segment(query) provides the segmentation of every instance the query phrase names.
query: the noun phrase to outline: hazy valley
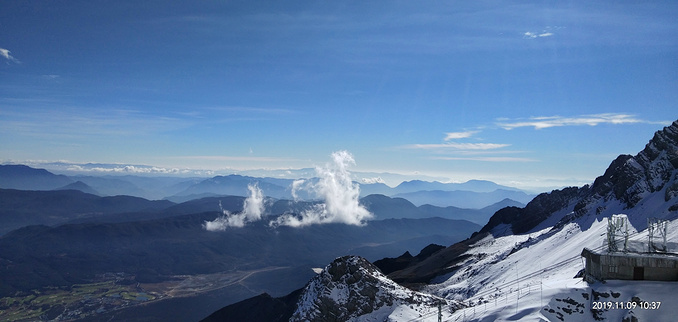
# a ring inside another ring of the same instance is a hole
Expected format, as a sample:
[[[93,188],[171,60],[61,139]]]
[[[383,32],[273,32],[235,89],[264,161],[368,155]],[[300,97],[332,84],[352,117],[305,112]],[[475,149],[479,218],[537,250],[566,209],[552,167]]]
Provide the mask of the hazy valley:
[[[303,285],[313,274],[311,268],[322,267],[337,256],[355,253],[371,260],[398,255],[405,250],[415,252],[432,243],[446,245],[463,239],[480,228],[495,211],[508,205],[523,205],[516,201],[504,199],[479,209],[425,205],[417,207],[405,199],[373,194],[360,198],[359,202],[373,217],[362,226],[333,223],[295,227],[270,225],[276,218],[293,213],[300,213],[324,204],[323,198],[294,201],[261,196],[263,220],[242,227],[213,231],[206,230],[206,223],[214,222],[226,215],[243,212],[253,185],[262,190],[269,189],[291,197],[291,189],[278,184],[292,184],[293,180],[232,176],[203,179],[149,178],[130,176],[89,177],[56,175],[44,170],[18,165],[0,165],[0,220],[3,227],[0,252],[3,264],[2,286],[4,316],[70,319],[74,317],[93,318],[108,316],[126,320],[136,316],[155,316],[160,320],[172,315],[198,320],[224,305],[264,292],[275,295],[282,295]],[[142,195],[150,186],[174,194],[167,199],[182,198],[188,201],[148,200],[134,195]],[[393,193],[435,186],[436,190],[447,186],[439,183],[412,182],[416,187],[389,188]],[[187,312],[174,303],[200,302],[202,308]],[[101,191],[126,193],[131,195],[102,196]],[[493,183],[481,182],[481,191],[494,188]],[[179,291],[191,284],[193,291]],[[79,303],[83,296],[94,300]],[[188,192],[183,195],[174,193],[181,189]],[[467,194],[484,192],[453,191]],[[61,299],[47,302],[46,297]],[[306,193],[309,198],[313,192],[310,188]],[[449,185],[450,190],[460,185]]]

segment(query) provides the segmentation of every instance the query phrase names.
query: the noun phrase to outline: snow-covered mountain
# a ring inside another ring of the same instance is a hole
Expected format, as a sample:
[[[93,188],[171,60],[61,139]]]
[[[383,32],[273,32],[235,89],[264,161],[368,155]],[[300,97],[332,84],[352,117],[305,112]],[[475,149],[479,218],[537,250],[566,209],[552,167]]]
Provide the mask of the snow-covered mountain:
[[[463,253],[456,269],[448,274],[437,277],[419,291],[464,302],[469,307],[456,311],[449,319],[453,321],[507,320],[590,321],[605,319],[611,321],[620,321],[634,317],[640,321],[673,321],[678,310],[670,305],[675,302],[675,282],[609,280],[604,283],[587,283],[581,279],[581,271],[584,267],[580,254],[584,248],[601,250],[606,234],[608,220],[594,216],[584,216],[557,229],[548,228],[526,234],[497,237],[488,234],[471,244],[469,250]],[[613,301],[617,303],[661,302],[665,306],[658,309],[613,309],[593,311],[592,301]],[[630,242],[640,244],[647,242],[647,232],[631,230]],[[674,231],[667,237],[671,240],[678,240],[678,220],[670,222],[669,231]],[[430,315],[421,320],[435,321],[435,317]],[[674,247],[668,251],[678,252]]]
[[[655,309],[623,309],[593,310],[592,301],[637,302],[648,301],[652,302],[675,303],[673,296],[674,282],[612,281],[590,284],[576,277],[584,267],[581,255],[583,248],[602,250],[607,230],[607,218],[615,214],[626,214],[631,225],[630,243],[648,245],[647,219],[653,217],[670,220],[668,239],[670,244],[678,240],[678,120],[670,126],[658,131],[644,149],[635,156],[623,155],[613,161],[607,171],[590,186],[567,188],[539,195],[523,208],[508,207],[498,211],[481,231],[466,241],[453,245],[414,265],[388,275],[391,279],[410,284],[424,280],[429,283],[419,291],[465,302],[470,307],[456,311],[450,320],[518,320],[583,321],[601,319],[617,320],[664,321],[674,320],[677,309],[669,305]],[[435,317],[429,316],[422,319],[434,321]],[[676,248],[669,248],[669,252],[678,252]]]
[[[407,320],[433,313],[438,314],[438,305],[447,307],[446,316],[451,308],[456,309],[461,307],[458,302],[446,300],[432,295],[414,291],[399,285],[386,277],[373,265],[362,257],[354,256],[339,257],[331,263],[309,282],[303,290],[297,303],[296,310],[292,316],[291,321],[392,321]]]
[[[643,150],[634,156],[623,155],[615,159],[607,170],[590,185],[562,189],[538,195],[524,207],[506,207],[496,212],[485,227],[466,240],[434,252],[422,260],[412,260],[404,267],[385,276],[357,257],[343,257],[334,262],[308,283],[297,302],[292,320],[329,321],[437,321],[439,312],[436,305],[439,298],[445,299],[447,305],[441,310],[444,321],[482,321],[513,320],[548,321],[594,321],[604,319],[615,321],[674,321],[678,311],[675,305],[675,282],[635,281],[610,280],[605,283],[588,283],[581,278],[584,265],[581,255],[584,248],[603,250],[609,217],[615,214],[626,214],[630,222],[629,244],[642,245],[648,241],[647,218],[654,217],[669,220],[668,230],[669,252],[678,253],[678,146],[678,121],[656,133]],[[594,307],[594,302],[635,303],[634,308],[620,307],[601,309]],[[654,306],[642,306],[643,303],[654,303]]]
[[[656,133],[643,150],[635,156],[621,155],[613,161],[603,175],[597,178],[592,185],[579,188],[573,187],[540,194],[523,208],[512,207],[501,209],[480,232],[491,232],[494,236],[513,233],[524,233],[570,222],[587,215],[594,215],[600,218],[619,213],[628,213],[631,224],[638,229],[645,229],[648,217],[667,219],[676,217],[678,206],[678,152],[678,120],[671,125]]]

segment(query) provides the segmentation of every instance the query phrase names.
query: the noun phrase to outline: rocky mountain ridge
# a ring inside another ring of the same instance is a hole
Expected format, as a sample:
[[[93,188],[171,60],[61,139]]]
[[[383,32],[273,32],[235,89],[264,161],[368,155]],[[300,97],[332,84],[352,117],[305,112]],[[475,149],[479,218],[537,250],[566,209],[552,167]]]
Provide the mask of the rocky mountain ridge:
[[[570,187],[538,195],[523,208],[509,207],[502,209],[495,214],[480,232],[492,232],[496,237],[500,234],[519,234],[546,227],[540,224],[549,219],[548,224],[558,224],[552,220],[560,220],[560,225],[589,213],[602,216],[609,215],[607,209],[612,204],[618,204],[624,209],[632,209],[646,199],[659,192],[661,207],[652,210],[654,217],[667,218],[678,209],[678,202],[675,198],[678,194],[678,120],[670,125],[655,133],[644,149],[634,156],[622,154],[613,160],[603,175],[598,177],[592,184],[581,187]],[[641,217],[636,220],[630,218],[635,226],[642,229],[646,226]],[[506,226],[510,226],[508,231]]]
[[[398,317],[425,314],[437,309],[439,303],[448,307],[460,307],[460,304],[431,295],[413,291],[401,286],[389,279],[376,267],[362,257],[354,256],[346,256],[338,258],[327,266],[323,271],[312,279],[303,290],[297,303],[297,308],[290,320],[295,321],[322,321],[326,320],[347,321],[369,314],[371,319],[375,321],[389,320],[389,316]]]

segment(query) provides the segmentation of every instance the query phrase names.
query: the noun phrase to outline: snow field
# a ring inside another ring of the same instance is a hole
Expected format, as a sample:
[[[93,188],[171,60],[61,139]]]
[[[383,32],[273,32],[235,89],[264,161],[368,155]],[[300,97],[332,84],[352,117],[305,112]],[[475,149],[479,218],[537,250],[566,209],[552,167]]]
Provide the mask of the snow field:
[[[555,231],[547,228],[525,235],[512,235],[495,238],[490,235],[479,242],[466,253],[472,255],[459,270],[446,276],[436,284],[429,285],[425,291],[450,299],[462,300],[469,307],[452,313],[446,321],[466,321],[561,320],[594,320],[591,312],[592,292],[618,292],[620,300],[629,301],[636,295],[645,301],[660,301],[664,303],[678,303],[671,295],[672,291],[678,284],[666,282],[630,281],[609,281],[605,284],[589,284],[574,276],[585,267],[580,255],[583,247],[599,250],[606,250],[607,219],[588,215]],[[668,305],[658,310],[636,310],[630,313],[626,310],[608,310],[599,314],[611,320],[620,320],[631,315],[653,321],[673,321],[663,319],[678,311]],[[630,242],[647,245],[647,230],[639,232],[629,226]],[[669,223],[668,241],[678,240],[678,220]],[[581,305],[571,307],[564,301],[569,298]],[[437,314],[419,320],[437,321]],[[589,300],[585,299],[582,293],[588,294]],[[561,314],[550,313],[549,309]],[[584,313],[576,314],[577,310]]]

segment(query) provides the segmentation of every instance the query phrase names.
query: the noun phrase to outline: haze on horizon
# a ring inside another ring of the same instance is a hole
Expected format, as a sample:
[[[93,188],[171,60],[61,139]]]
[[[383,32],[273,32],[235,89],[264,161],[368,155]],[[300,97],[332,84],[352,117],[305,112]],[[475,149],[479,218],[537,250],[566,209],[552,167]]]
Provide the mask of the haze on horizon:
[[[63,2],[29,0],[0,2],[0,163],[38,164],[53,162],[145,165],[168,168],[234,172],[262,169],[270,173],[321,166],[334,151],[348,150],[356,160],[352,172],[401,174],[405,177],[460,182],[482,179],[520,188],[579,186],[594,181],[618,154],[637,154],[656,131],[676,120],[678,89],[678,3],[673,1],[596,3],[527,1],[519,3],[465,2],[365,2],[357,3],[277,2],[165,1]]]

